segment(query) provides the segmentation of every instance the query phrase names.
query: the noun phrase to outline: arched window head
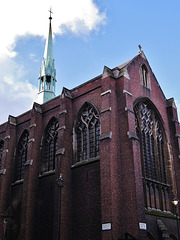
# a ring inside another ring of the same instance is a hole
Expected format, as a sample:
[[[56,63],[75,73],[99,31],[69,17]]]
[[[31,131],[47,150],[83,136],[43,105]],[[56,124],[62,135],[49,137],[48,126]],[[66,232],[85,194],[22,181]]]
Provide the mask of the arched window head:
[[[1,140],[0,143],[0,170],[2,167],[2,155],[4,148],[4,141]]]
[[[29,133],[26,129],[21,136],[18,144],[16,155],[16,162],[15,177],[15,181],[20,180],[24,178],[24,173],[25,163],[27,159],[27,156],[28,142]]]
[[[58,136],[58,132],[59,124],[57,119],[53,118],[52,118],[47,127],[45,131],[45,134],[43,146],[43,163],[42,170],[43,172],[47,172],[55,169],[55,156],[57,148]]]
[[[149,76],[147,68],[145,64],[142,64],[140,68],[141,82],[142,85],[147,88],[150,88],[150,83]]]
[[[146,207],[151,208],[160,209],[164,211],[169,211],[170,209],[171,188],[170,185],[171,181],[168,177],[168,175],[170,179],[170,174],[168,174],[169,169],[168,168],[168,158],[169,154],[166,142],[167,142],[164,129],[158,113],[150,103],[146,101],[143,101],[136,104],[134,108],[135,112],[136,122],[136,128],[137,134],[140,140],[141,149],[142,169],[145,199]]]
[[[83,107],[81,109],[78,115],[78,117],[75,129],[76,135],[76,162],[80,162],[94,158],[95,158],[99,156],[99,146],[100,126],[100,122],[99,115],[97,111],[94,106],[88,103],[85,103]]]

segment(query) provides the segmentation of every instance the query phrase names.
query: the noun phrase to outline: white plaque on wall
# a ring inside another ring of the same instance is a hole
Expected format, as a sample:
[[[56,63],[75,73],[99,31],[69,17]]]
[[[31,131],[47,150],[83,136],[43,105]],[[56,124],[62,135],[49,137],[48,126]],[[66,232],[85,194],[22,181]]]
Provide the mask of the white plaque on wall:
[[[102,228],[103,232],[105,230],[111,230],[111,223],[105,223],[103,225],[102,223]]]
[[[147,230],[147,226],[146,223],[139,223],[139,228],[142,230]]]

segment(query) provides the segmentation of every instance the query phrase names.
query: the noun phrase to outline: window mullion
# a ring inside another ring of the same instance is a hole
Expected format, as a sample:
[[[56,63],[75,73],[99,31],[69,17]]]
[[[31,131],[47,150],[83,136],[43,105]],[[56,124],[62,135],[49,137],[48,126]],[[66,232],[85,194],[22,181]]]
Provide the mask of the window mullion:
[[[56,140],[56,135],[53,140],[54,151],[53,152],[53,160],[54,158],[53,165],[53,169],[55,169],[55,159],[57,147],[56,146],[57,141]]]
[[[162,152],[161,143],[162,139],[160,140],[159,141],[159,159],[161,167],[161,182],[165,183],[164,182],[163,169],[163,163],[162,156]]]
[[[155,149],[154,136],[152,131],[151,138],[150,136],[151,140],[151,152],[152,156],[151,154],[152,162],[152,169],[153,179],[156,180],[157,180],[157,166],[156,162]]]
[[[145,153],[144,151],[146,163],[146,177],[150,178],[149,177],[149,165],[148,161],[147,146],[147,135],[145,134],[148,134],[144,132],[144,149]]]
[[[157,181],[161,182],[160,181],[160,171],[158,161],[159,161],[158,150],[157,136],[156,129],[156,124],[154,112],[153,112],[152,116],[153,120],[153,126],[155,127],[153,127],[154,143],[154,150],[156,163],[156,167]]]
[[[151,179],[152,179],[152,166],[151,162],[150,149],[150,140],[149,131],[148,133],[147,131],[145,140],[146,142],[146,156],[147,160],[148,174],[148,178]]]
[[[20,157],[20,175],[19,173],[20,176],[20,180],[22,177],[22,161],[23,151],[22,154]]]
[[[152,144],[151,139],[151,135],[149,132],[149,145],[150,155],[151,169],[151,177],[154,181],[154,175],[153,168],[153,164],[152,151]]]
[[[146,143],[146,135],[143,129],[142,134],[142,140],[143,140],[142,144],[143,152],[143,156],[144,168],[145,172],[144,173],[146,178],[148,178],[148,162],[147,158]]]
[[[143,174],[146,179],[147,175],[147,168],[146,168],[147,166],[146,155],[144,151],[145,147],[145,142],[144,138],[145,140],[144,128],[142,131],[142,126],[143,122],[140,116],[140,105],[139,103],[137,116],[139,119],[139,131],[141,142],[141,156],[143,164],[142,163]]]
[[[80,157],[80,161],[83,161],[83,144],[84,146],[83,139],[83,130],[81,128],[81,148]]]
[[[47,171],[51,170],[50,169],[50,151],[51,139],[50,142],[48,144],[48,153],[47,166]]]
[[[162,167],[162,171],[163,179],[164,183],[167,183],[167,179],[165,165],[164,153],[164,149],[163,136],[162,137],[160,147],[161,153]]]
[[[88,125],[87,126],[87,158],[89,161],[90,157],[90,134],[89,133],[90,129],[89,128],[90,124]]]
[[[93,139],[94,143],[93,141],[93,147],[94,157],[98,156],[97,155],[96,148],[97,136],[96,135],[97,123],[95,123],[93,130],[94,130],[93,133]]]

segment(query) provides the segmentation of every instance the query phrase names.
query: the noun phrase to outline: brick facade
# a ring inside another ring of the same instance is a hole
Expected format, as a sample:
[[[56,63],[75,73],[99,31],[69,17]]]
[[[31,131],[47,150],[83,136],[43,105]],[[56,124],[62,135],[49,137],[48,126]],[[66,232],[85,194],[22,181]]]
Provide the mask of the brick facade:
[[[35,239],[94,240],[127,239],[127,234],[135,239],[174,239],[173,236],[177,236],[176,227],[176,222],[172,205],[168,211],[146,207],[144,195],[142,156],[140,140],[137,135],[134,108],[139,101],[149,102],[156,110],[163,126],[167,141],[164,143],[166,148],[165,155],[168,165],[168,177],[171,191],[169,198],[176,196],[180,199],[180,176],[179,172],[180,146],[180,129],[175,105],[173,99],[166,99],[143,52],[139,52],[132,60],[113,69],[106,67],[101,75],[71,90],[64,88],[61,95],[41,105],[34,103],[33,108],[29,111],[17,117],[9,116],[8,121],[0,126],[0,140],[4,140],[4,149],[2,155],[0,178],[0,239]],[[86,102],[92,105],[98,112],[100,119],[100,137],[99,141],[100,151],[100,156],[80,162],[75,162],[76,148],[76,137],[75,126],[79,111]],[[41,169],[45,129],[52,118],[57,119],[59,125],[58,132],[58,143],[55,158],[55,169],[42,174]],[[21,136],[26,129],[29,135],[26,161],[24,165],[24,178],[18,181],[14,181],[14,173],[16,166],[17,145]],[[145,64],[148,72],[148,86],[143,86],[140,71],[142,64]],[[163,233],[157,220],[161,220],[167,229],[167,238],[161,238]],[[58,186],[58,179],[61,172],[64,180],[63,186]],[[147,230],[141,229],[140,224],[147,227]]]

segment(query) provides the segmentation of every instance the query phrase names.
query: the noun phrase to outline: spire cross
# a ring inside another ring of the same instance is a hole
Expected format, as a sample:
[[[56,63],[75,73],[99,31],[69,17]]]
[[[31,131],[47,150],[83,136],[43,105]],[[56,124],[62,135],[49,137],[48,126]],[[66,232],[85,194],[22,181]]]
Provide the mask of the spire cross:
[[[51,20],[52,19],[51,14],[53,14],[52,10],[51,12],[51,7],[49,11],[50,13],[50,15],[49,19]]]

